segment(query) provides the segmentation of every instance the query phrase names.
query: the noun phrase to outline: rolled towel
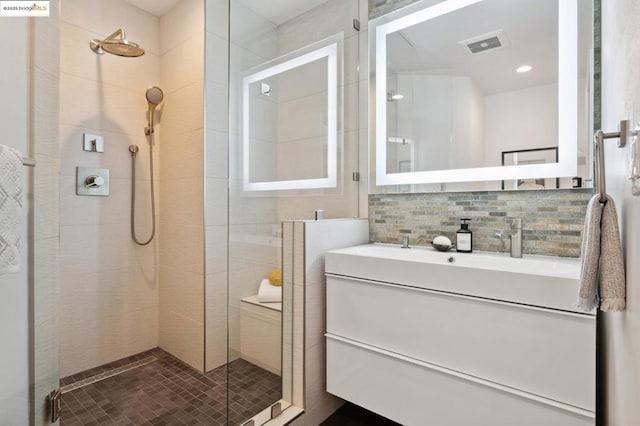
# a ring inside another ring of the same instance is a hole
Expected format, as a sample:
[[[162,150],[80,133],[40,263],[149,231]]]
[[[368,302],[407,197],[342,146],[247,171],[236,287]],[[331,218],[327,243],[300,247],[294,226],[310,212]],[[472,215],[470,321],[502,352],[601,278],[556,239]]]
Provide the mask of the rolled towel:
[[[22,207],[23,189],[23,172],[22,155],[14,149],[4,145],[0,145],[0,274],[20,272],[20,224],[23,213]]]
[[[258,301],[262,303],[267,303],[282,302],[282,286],[275,286],[271,285],[268,279],[263,279],[260,284],[258,294]]]
[[[617,218],[617,214],[614,202],[612,198],[607,195],[607,202],[603,207],[601,223],[601,249],[599,269],[599,287],[600,309],[603,311],[620,311],[625,309],[626,305],[626,291],[625,268]]]
[[[579,290],[578,307],[583,310],[590,311],[596,307],[598,303],[597,282],[600,253],[600,239],[601,229],[600,224],[602,212],[601,206],[599,200],[599,195],[595,195],[589,201],[586,214],[582,239],[580,288]]]
[[[611,197],[607,196],[607,201],[603,207],[600,203],[600,197],[597,193],[590,200],[587,209],[584,228],[582,246],[582,263],[578,307],[588,312],[600,305],[600,309],[604,311],[617,311],[625,309],[626,291],[625,275],[622,248],[620,241],[615,205]]]

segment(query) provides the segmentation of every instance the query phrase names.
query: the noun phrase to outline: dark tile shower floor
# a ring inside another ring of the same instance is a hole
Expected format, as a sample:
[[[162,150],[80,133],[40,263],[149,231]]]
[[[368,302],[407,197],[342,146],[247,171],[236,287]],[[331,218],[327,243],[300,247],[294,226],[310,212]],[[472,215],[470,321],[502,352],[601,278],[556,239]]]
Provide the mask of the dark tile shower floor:
[[[63,393],[61,426],[89,425],[227,425],[227,403],[230,425],[238,425],[279,399],[281,395],[281,381],[280,377],[241,359],[203,375],[159,348],[66,378],[61,381],[63,387],[100,374],[108,376],[116,369],[125,370],[114,376]],[[227,373],[230,379],[229,393],[227,401]],[[127,369],[133,364],[135,368]]]

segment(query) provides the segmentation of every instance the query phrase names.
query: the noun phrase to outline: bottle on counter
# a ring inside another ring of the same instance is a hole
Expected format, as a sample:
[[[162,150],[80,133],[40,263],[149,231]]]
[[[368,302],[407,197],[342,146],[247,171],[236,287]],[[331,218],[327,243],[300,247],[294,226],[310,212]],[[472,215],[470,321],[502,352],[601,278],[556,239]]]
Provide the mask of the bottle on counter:
[[[467,227],[469,226],[467,222],[471,221],[471,219],[462,218],[461,221],[461,225],[460,229],[456,233],[456,252],[471,253],[472,251],[472,231]]]

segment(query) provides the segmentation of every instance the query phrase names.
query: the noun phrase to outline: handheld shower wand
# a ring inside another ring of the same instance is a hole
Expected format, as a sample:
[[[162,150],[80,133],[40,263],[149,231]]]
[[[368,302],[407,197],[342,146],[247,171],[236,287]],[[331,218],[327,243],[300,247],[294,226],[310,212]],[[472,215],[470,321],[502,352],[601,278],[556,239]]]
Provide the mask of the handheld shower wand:
[[[149,108],[148,113],[148,125],[145,129],[145,135],[150,136],[154,131],[154,121],[155,111],[159,104],[163,102],[164,95],[162,89],[156,86],[153,86],[146,91],[146,97],[148,104]]]
[[[155,197],[154,184],[153,150],[154,140],[154,117],[155,111],[159,104],[163,102],[163,92],[158,86],[153,86],[146,91],[146,98],[149,106],[148,115],[148,125],[144,128],[145,134],[149,139],[150,184],[151,207],[152,225],[152,229],[150,237],[146,241],[142,241],[137,238],[135,231],[135,198],[136,192],[135,188],[136,180],[136,173],[135,162],[139,149],[138,145],[131,145],[129,148],[132,158],[132,183],[131,206],[131,232],[132,238],[136,244],[144,246],[149,244],[154,239],[156,228]]]

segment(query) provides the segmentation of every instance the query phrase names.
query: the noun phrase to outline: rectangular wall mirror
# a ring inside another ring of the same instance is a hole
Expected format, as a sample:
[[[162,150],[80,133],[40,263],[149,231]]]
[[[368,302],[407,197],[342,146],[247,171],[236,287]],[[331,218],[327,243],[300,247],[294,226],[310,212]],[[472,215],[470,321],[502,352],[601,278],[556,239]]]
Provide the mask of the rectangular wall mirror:
[[[512,184],[503,187],[503,182],[555,182],[558,177],[558,187],[572,187],[572,178],[579,176],[586,186],[591,180],[591,134],[593,126],[593,6],[590,0],[423,0],[370,21],[370,63],[372,90],[370,121],[375,128],[370,133],[373,172],[370,192],[418,192],[440,190],[489,190],[514,189]],[[502,152],[533,151],[552,147],[557,149],[557,160],[502,162]],[[529,184],[528,189],[542,189]]]
[[[340,115],[342,111],[342,70],[342,34],[264,64],[252,70],[242,79],[242,131],[243,187],[245,191],[263,191],[320,188],[333,188],[337,186],[338,148],[342,136]]]

